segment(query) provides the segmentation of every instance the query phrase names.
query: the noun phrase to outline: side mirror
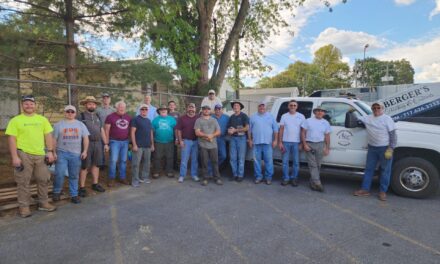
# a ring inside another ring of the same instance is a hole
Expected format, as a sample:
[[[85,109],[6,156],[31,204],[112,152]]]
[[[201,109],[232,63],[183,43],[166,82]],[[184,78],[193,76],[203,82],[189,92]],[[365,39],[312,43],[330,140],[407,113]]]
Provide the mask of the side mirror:
[[[345,123],[345,127],[348,128],[355,128],[359,126],[359,122],[354,112],[348,111],[346,114]]]

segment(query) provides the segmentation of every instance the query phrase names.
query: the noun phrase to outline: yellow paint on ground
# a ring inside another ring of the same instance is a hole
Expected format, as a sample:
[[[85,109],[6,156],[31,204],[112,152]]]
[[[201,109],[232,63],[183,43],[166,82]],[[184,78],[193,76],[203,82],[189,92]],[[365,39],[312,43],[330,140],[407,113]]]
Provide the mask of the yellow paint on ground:
[[[217,224],[209,215],[205,213],[205,217],[210,225],[214,228],[214,229],[228,244],[233,250],[240,258],[244,263],[250,263],[246,256],[244,256],[244,255],[240,249],[230,241],[230,239],[225,233]]]
[[[285,212],[266,200],[261,198],[260,196],[256,194],[252,191],[250,191],[250,193],[263,203],[274,210],[275,211],[295,224],[301,227],[301,229],[313,237],[324,243],[327,247],[342,254],[345,257],[352,263],[362,263],[354,257],[354,256],[342,249],[333,245],[329,242],[322,236],[298,220],[294,217],[289,214],[285,213]]]

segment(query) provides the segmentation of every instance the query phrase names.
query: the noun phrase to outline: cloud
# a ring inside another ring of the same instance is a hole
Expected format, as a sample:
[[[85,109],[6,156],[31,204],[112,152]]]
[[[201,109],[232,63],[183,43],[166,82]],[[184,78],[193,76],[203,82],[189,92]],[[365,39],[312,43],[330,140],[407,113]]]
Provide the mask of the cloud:
[[[308,0],[310,1],[305,1],[304,5],[297,8],[292,11],[288,10],[281,12],[281,16],[288,22],[289,26],[285,28],[281,28],[279,34],[271,36],[269,41],[265,44],[265,48],[262,49],[263,54],[267,56],[273,54],[277,52],[281,52],[289,48],[294,41],[300,34],[301,29],[307,25],[309,18],[319,12],[328,11],[328,8],[324,5],[322,0]],[[337,6],[343,2],[339,0],[328,0],[332,7]],[[289,32],[294,32],[294,37],[293,35]]]
[[[377,56],[378,59],[383,60],[399,60],[404,58],[408,60],[414,68],[416,72],[415,77],[415,82],[427,82],[440,81],[440,48],[440,34],[433,37],[407,41],[407,43],[399,44]]]
[[[314,42],[310,46],[310,50],[312,54],[317,50],[322,47],[326,45],[331,44],[335,46],[340,49],[343,55],[348,55],[363,52],[364,47],[367,43],[369,46],[369,50],[377,49],[381,49],[386,47],[391,43],[387,40],[364,32],[358,32],[338,29],[331,27],[321,32]]]
[[[436,6],[430,13],[429,18],[431,21],[433,17],[439,14],[440,14],[440,0],[436,0]]]
[[[114,52],[119,52],[127,50],[126,47],[125,47],[120,43],[115,43],[115,44],[111,46],[110,50]]]
[[[409,5],[413,4],[416,0],[394,0],[394,2],[398,5]]]

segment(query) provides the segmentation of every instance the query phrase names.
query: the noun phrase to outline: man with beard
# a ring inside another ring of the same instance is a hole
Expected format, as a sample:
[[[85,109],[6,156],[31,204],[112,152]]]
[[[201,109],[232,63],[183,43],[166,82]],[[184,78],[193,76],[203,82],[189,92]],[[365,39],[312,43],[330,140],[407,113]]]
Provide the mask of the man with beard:
[[[96,111],[95,112],[97,105],[101,103],[97,101],[94,96],[88,96],[79,103],[87,109],[78,116],[79,120],[82,121],[87,128],[90,134],[89,137],[89,145],[86,158],[82,162],[78,194],[81,197],[86,197],[87,193],[85,187],[86,178],[89,170],[92,175],[92,190],[99,192],[103,192],[106,190],[98,183],[99,177],[99,169],[103,164],[104,151],[108,151],[108,139],[106,138],[102,124],[103,120],[100,119]]]
[[[191,157],[191,176],[194,181],[199,181],[198,174],[198,143],[197,138],[195,134],[194,126],[198,116],[196,116],[196,108],[194,103],[190,103],[187,107],[187,114],[180,117],[175,128],[177,133],[176,137],[181,148],[181,153],[180,174],[178,182],[182,183],[187,173],[187,167],[188,161]]]
[[[116,111],[108,116],[105,121],[105,132],[106,136],[109,140],[110,151],[110,155],[108,181],[108,186],[113,188],[116,175],[116,166],[118,162],[119,176],[119,180],[121,184],[127,185],[129,184],[126,178],[126,165],[129,141],[131,117],[126,113],[126,105],[124,101],[120,101],[115,104]]]
[[[29,95],[22,97],[21,104],[23,110],[22,114],[18,115],[11,119],[7,127],[5,134],[9,136],[8,140],[10,153],[12,158],[12,164],[15,168],[14,175],[17,186],[17,198],[19,205],[19,215],[22,217],[28,217],[32,215],[29,207],[31,198],[30,185],[31,178],[35,177],[38,188],[38,197],[39,205],[38,210],[45,211],[53,211],[57,208],[48,202],[48,186],[50,174],[45,163],[45,155],[47,155],[47,160],[50,164],[54,161],[54,157],[51,133],[53,130],[48,120],[43,116],[36,114],[36,105],[34,96]],[[45,152],[45,146],[47,153]]]

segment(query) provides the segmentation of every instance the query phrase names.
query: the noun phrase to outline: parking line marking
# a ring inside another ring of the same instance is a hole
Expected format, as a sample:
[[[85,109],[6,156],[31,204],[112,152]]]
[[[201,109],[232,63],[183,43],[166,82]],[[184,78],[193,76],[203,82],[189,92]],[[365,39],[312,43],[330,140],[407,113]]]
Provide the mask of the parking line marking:
[[[407,236],[401,233],[378,223],[365,217],[359,215],[352,211],[352,210],[344,208],[334,203],[322,198],[316,198],[320,201],[327,204],[340,211],[350,215],[351,216],[365,223],[369,224],[378,228],[392,235],[405,241],[409,242],[422,248],[435,254],[436,255],[440,255],[440,251],[433,248]]]
[[[351,263],[362,263],[354,257],[354,256],[342,249],[331,244],[323,237],[298,220],[292,216],[284,212],[280,209],[271,203],[262,198],[258,195],[252,191],[250,191],[250,193],[263,203],[264,203],[278,213],[292,222],[300,226],[304,231],[322,242],[328,247],[333,250],[340,252],[343,255],[350,260]]]
[[[114,240],[114,245],[115,263],[119,264],[123,264],[123,260],[122,253],[121,249],[120,236],[117,224],[117,213],[116,208],[113,204],[111,207],[111,216],[112,232]]]
[[[240,258],[242,260],[246,263],[250,263],[248,259],[245,257],[240,249],[230,241],[230,239],[225,233],[211,217],[206,213],[204,215],[208,222],[214,229],[227,243]]]

